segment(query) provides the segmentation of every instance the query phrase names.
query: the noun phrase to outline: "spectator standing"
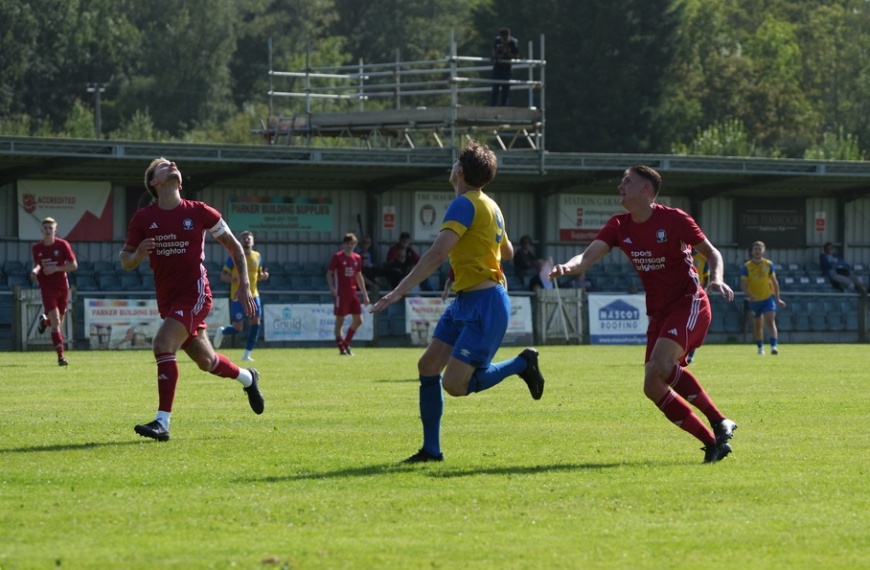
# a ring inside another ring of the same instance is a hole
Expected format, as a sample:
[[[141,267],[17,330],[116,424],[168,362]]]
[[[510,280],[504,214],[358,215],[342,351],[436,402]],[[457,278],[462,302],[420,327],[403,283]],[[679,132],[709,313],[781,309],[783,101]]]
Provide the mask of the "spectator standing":
[[[491,97],[491,106],[507,106],[509,102],[510,84],[512,77],[512,60],[519,58],[519,46],[517,38],[513,37],[507,27],[501,29],[493,44],[491,58],[493,63],[492,80],[500,82],[493,85]]]
[[[32,246],[32,255],[33,265],[30,279],[37,281],[40,289],[44,311],[40,316],[38,331],[41,335],[50,325],[52,342],[55,348],[58,366],[67,366],[68,362],[64,355],[64,342],[62,327],[68,306],[69,294],[69,285],[67,273],[78,270],[77,261],[69,242],[56,236],[57,224],[55,218],[47,217],[41,222],[41,231],[43,239]]]
[[[550,278],[586,272],[615,246],[621,248],[637,271],[646,293],[646,304],[649,320],[645,360],[644,393],[670,421],[702,442],[705,463],[718,462],[732,451],[729,442],[737,425],[723,415],[692,373],[686,367],[685,355],[703,342],[711,321],[710,302],[691,263],[691,248],[694,247],[710,261],[711,276],[708,290],[719,293],[731,302],[735,294],[723,280],[723,264],[720,252],[710,243],[693,218],[681,210],[655,203],[662,183],[660,174],[648,166],[636,165],[626,170],[619,186],[620,205],[629,212],[612,216],[585,250],[565,263],[554,266]],[[710,420],[712,431],[702,423],[689,404],[693,405]]]
[[[506,331],[510,315],[510,301],[506,291],[506,279],[499,261],[512,258],[513,249],[505,229],[503,216],[496,202],[482,191],[495,176],[498,164],[495,154],[486,146],[472,141],[460,152],[448,178],[456,196],[447,209],[438,235],[421,259],[401,282],[372,306],[371,313],[380,312],[399,300],[436,270],[449,258],[454,274],[453,288],[457,296],[440,317],[431,341],[418,363],[420,385],[419,402],[423,431],[423,446],[417,453],[405,459],[405,463],[443,461],[440,440],[440,428],[444,405],[442,387],[452,396],[460,397],[490,389],[509,376],[517,374],[525,381],[534,400],[541,399],[545,383],[538,367],[538,351],[529,347],[516,357],[497,363],[491,363]]]
[[[164,158],[154,159],[145,171],[144,185],[153,203],[137,210],[130,222],[125,243],[118,256],[124,270],[133,270],[146,258],[154,274],[158,310],[163,321],[153,340],[152,346],[157,365],[157,378],[159,401],[157,415],[154,421],[133,427],[139,435],[161,441],[170,440],[170,417],[179,374],[176,353],[181,348],[201,369],[219,377],[233,379],[241,383],[251,408],[257,414],[264,412],[264,399],[258,387],[258,371],[240,368],[223,355],[215,352],[205,333],[205,320],[212,308],[212,297],[206,270],[203,266],[205,235],[208,231],[231,255],[240,275],[237,297],[247,316],[253,315],[256,307],[250,288],[244,251],[219,212],[204,202],[181,199],[182,175],[176,164]]]
[[[824,244],[823,251],[820,255],[819,261],[822,271],[832,282],[837,287],[845,292],[858,291],[862,293],[867,291],[861,277],[854,274],[850,266],[842,257],[837,254],[836,249],[833,243],[828,242]]]
[[[242,357],[242,361],[253,361],[251,354],[258,340],[262,313],[262,303],[258,291],[258,282],[268,280],[269,276],[268,270],[263,266],[261,254],[253,249],[254,243],[254,237],[251,231],[244,231],[239,234],[240,242],[244,251],[248,275],[250,280],[250,289],[255,305],[255,311],[250,317],[246,317],[245,310],[237,296],[240,283],[239,274],[232,256],[228,256],[224,264],[220,277],[222,281],[231,285],[230,296],[230,310],[231,324],[217,329],[214,340],[214,349],[220,349],[224,335],[234,335],[242,332],[245,319],[247,318],[249,327],[245,350]]]
[[[780,291],[778,281],[776,277],[774,262],[764,257],[766,246],[762,241],[755,241],[752,246],[750,258],[741,269],[740,285],[742,290],[749,302],[749,308],[752,312],[754,317],[754,337],[759,355],[764,355],[764,328],[768,328],[771,354],[775,355],[779,354],[777,338],[778,334],[775,318],[777,306],[785,308],[786,304],[780,297]]]
[[[362,293],[364,304],[369,306],[369,299],[362,272],[362,260],[359,254],[353,252],[358,240],[354,233],[348,233],[343,237],[342,249],[335,253],[331,258],[326,277],[330,292],[334,298],[334,313],[336,317],[334,330],[335,340],[341,355],[352,356],[351,343],[356,332],[363,322],[361,305],[358,292]],[[351,315],[352,321],[347,330],[346,334],[342,335],[344,322],[347,315]]]

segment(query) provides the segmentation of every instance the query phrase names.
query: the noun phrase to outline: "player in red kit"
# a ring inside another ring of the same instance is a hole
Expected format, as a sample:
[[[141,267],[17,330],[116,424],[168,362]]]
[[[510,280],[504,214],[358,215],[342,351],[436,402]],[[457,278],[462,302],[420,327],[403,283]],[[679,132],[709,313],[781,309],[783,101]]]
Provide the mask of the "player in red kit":
[[[326,276],[330,292],[335,298],[334,306],[335,324],[335,339],[341,355],[353,356],[350,345],[356,331],[362,324],[362,309],[358,292],[362,292],[365,305],[369,305],[369,299],[362,271],[362,260],[360,255],[353,251],[357,243],[357,237],[352,233],[346,233],[342,242],[343,249],[337,252],[332,256]],[[352,315],[352,321],[345,335],[341,336],[346,315]]]
[[[119,255],[124,270],[134,270],[146,257],[154,274],[158,309],[164,320],[153,340],[153,350],[157,364],[159,405],[156,420],[133,428],[139,435],[162,441],[169,440],[170,417],[178,378],[176,352],[182,348],[201,369],[219,377],[237,379],[242,384],[252,410],[258,415],[264,411],[264,400],[258,386],[258,372],[254,369],[241,369],[226,357],[215,352],[205,332],[205,320],[212,306],[212,297],[206,270],[203,265],[205,236],[208,232],[229,251],[239,272],[239,285],[237,297],[249,318],[255,311],[243,248],[234,236],[218,211],[202,202],[181,199],[182,177],[175,163],[163,158],[153,160],[145,173],[145,186],[152,199],[152,203],[136,211],[129,225],[125,244]]]
[[[692,260],[692,247],[708,260],[710,275],[706,291],[720,294],[730,302],[735,294],[723,280],[723,266],[721,254],[709,241],[691,216],[681,210],[655,204],[661,185],[661,175],[648,166],[633,166],[626,170],[619,186],[620,203],[629,213],[613,215],[585,251],[564,264],[556,265],[550,273],[551,280],[567,274],[579,274],[587,271],[614,247],[622,249],[637,271],[646,292],[646,303],[649,320],[645,361],[644,392],[669,420],[704,443],[705,463],[717,462],[733,451],[729,443],[737,426],[720,412],[694,375],[687,368],[686,354],[702,345],[711,321],[710,302]],[[707,428],[694,413],[691,404],[706,416],[713,429]]]
[[[77,270],[78,266],[76,258],[69,243],[62,239],[56,237],[57,223],[53,218],[47,217],[41,223],[42,241],[34,244],[32,248],[33,267],[30,278],[39,283],[45,313],[40,316],[39,329],[40,335],[50,326],[52,339],[57,355],[58,366],[67,366],[68,362],[64,355],[64,342],[62,327],[68,305],[69,287],[67,273]]]

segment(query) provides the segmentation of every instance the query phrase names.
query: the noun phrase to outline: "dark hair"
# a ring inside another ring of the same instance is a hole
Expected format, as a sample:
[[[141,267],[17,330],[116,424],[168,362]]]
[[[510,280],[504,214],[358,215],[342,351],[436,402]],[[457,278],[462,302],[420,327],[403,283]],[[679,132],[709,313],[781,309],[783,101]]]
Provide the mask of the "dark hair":
[[[406,232],[402,232],[399,237],[400,240],[406,238],[410,239],[411,236],[409,232],[405,231]]]
[[[504,27],[500,29],[499,34],[501,37],[509,37],[510,35],[510,29],[506,27]]]
[[[458,161],[463,171],[463,176],[466,183],[475,188],[482,188],[494,179],[497,172],[498,164],[497,158],[493,151],[485,144],[481,144],[475,141],[471,141],[460,153],[458,157]]]
[[[661,176],[657,171],[650,167],[645,165],[635,165],[628,168],[628,170],[637,174],[651,183],[653,187],[654,193],[657,197],[662,185],[662,180]]]
[[[350,232],[349,232],[344,235],[343,239],[343,243],[350,242],[356,242],[358,241],[354,233]]]

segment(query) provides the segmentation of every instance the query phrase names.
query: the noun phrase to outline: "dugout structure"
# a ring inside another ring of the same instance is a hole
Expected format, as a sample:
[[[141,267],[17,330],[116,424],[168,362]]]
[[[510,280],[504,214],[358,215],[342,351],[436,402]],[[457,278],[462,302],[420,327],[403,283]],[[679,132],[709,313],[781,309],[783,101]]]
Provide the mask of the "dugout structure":
[[[399,53],[393,63],[366,63],[361,60],[357,65],[310,67],[310,46],[304,70],[286,71],[273,69],[270,45],[269,82],[269,116],[254,133],[263,137],[268,145],[348,145],[378,149],[461,148],[468,138],[487,139],[503,151],[523,150],[543,154],[545,137],[545,83],[544,36],[539,37],[538,58],[533,58],[534,46],[530,41],[527,50],[530,58],[513,60],[513,78],[505,81],[491,79],[492,63],[488,57],[459,56],[455,38],[451,34],[449,54],[439,60],[401,61]],[[494,86],[506,83],[511,85],[512,106],[488,106],[489,95]]]

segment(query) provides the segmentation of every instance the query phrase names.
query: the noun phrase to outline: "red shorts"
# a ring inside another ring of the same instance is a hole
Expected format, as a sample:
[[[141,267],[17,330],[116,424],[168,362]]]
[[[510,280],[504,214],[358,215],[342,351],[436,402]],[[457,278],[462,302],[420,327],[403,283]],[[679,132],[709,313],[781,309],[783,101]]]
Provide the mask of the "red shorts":
[[[649,362],[654,346],[659,338],[667,338],[678,343],[685,351],[681,360],[681,366],[686,366],[685,354],[701,346],[708,331],[711,321],[711,311],[708,297],[704,295],[685,296],[677,303],[672,304],[664,315],[659,318],[650,317],[647,333],[647,341],[645,362]]]
[[[69,291],[68,289],[59,290],[55,289],[45,290],[47,289],[41,289],[42,302],[46,313],[50,312],[55,309],[59,310],[60,315],[65,315],[68,307]]]
[[[182,347],[183,348],[189,344],[193,338],[197,336],[198,331],[207,328],[205,321],[210,312],[212,305],[212,298],[210,297],[195,297],[190,300],[184,299],[174,299],[165,313],[160,316],[165,319],[171,318],[182,323],[191,335],[187,340]]]
[[[345,296],[339,295],[335,297],[334,304],[334,316],[340,316],[355,315],[362,314],[362,305],[358,294],[354,293],[353,296]]]

